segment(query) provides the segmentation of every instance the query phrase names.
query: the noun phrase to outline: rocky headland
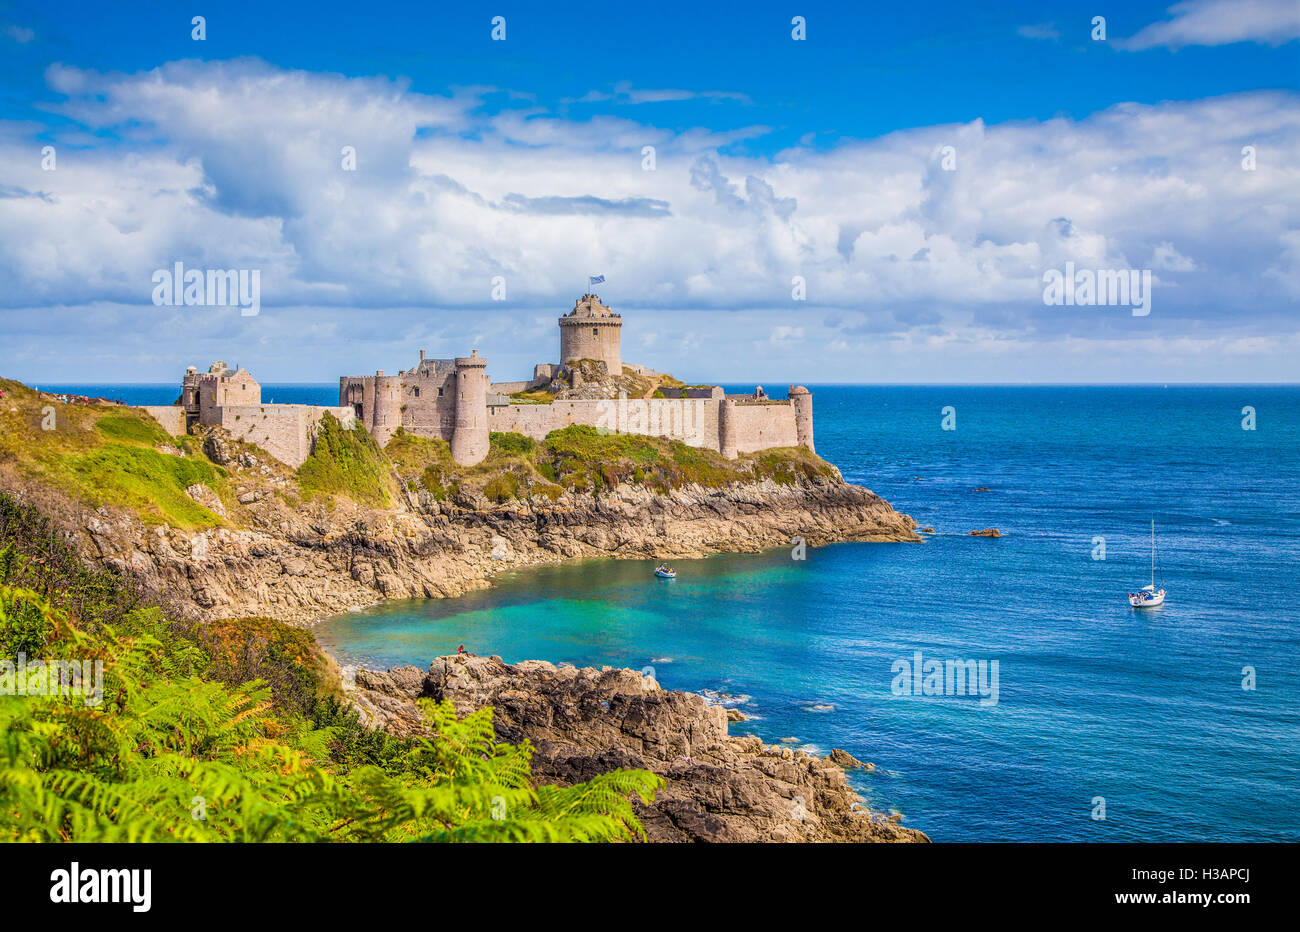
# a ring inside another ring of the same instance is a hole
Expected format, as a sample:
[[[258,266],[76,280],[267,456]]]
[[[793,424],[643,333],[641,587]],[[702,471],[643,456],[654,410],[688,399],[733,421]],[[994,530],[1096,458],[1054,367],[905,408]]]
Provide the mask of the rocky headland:
[[[452,596],[490,585],[492,576],[504,570],[585,558],[664,559],[792,546],[799,537],[808,547],[841,541],[919,541],[915,522],[869,490],[845,482],[836,469],[805,450],[777,451],[729,464],[715,454],[652,438],[602,437],[580,433],[548,447],[515,435],[494,435],[493,452],[480,468],[457,470],[442,443],[401,435],[382,452],[363,431],[334,431],[300,470],[292,470],[255,446],[234,441],[218,427],[196,436],[169,437],[137,409],[54,404],[18,383],[6,382],[0,410],[0,489],[40,508],[86,557],[125,570],[181,614],[200,620],[262,616],[299,624],[384,600]],[[43,431],[41,410],[57,410],[56,429]]]
[[[384,672],[358,670],[352,696],[368,722],[402,735],[422,728],[416,698],[451,700],[460,716],[490,705],[497,739],[516,744],[527,740],[534,747],[533,775],[541,782],[569,785],[618,768],[642,768],[664,777],[667,783],[650,805],[637,804],[639,817],[651,842],[925,842],[929,838],[865,807],[847,782],[844,767],[866,766],[841,750],[820,758],[792,748],[766,745],[756,736],[729,736],[727,710],[695,694],[661,689],[656,681],[633,670],[577,668],[530,660],[509,666],[499,658],[464,655],[437,658],[426,672],[409,665]]]
[[[590,431],[559,431],[543,445],[517,435],[493,435],[493,451],[483,466],[463,471],[452,464],[445,445],[401,435],[381,451],[364,431],[330,430],[298,471],[218,430],[171,438],[142,412],[119,406],[67,405],[13,382],[0,380],[0,490],[43,514],[82,558],[121,570],[170,612],[200,623],[252,618],[303,626],[328,615],[390,599],[454,596],[487,585],[500,571],[583,558],[663,559],[847,541],[917,542],[916,522],[805,449],[777,450],[733,461],[656,438],[604,437]],[[415,698],[451,699],[461,714],[491,705],[499,739],[532,742],[537,781],[570,784],[616,768],[645,768],[663,776],[668,784],[640,814],[652,841],[917,841],[926,837],[863,808],[843,770],[859,763],[842,751],[832,759],[728,733],[728,710],[696,694],[667,691],[631,670],[581,670],[535,661],[508,666],[498,658],[441,658],[428,670],[360,671],[350,696],[370,724],[399,734],[421,728]]]

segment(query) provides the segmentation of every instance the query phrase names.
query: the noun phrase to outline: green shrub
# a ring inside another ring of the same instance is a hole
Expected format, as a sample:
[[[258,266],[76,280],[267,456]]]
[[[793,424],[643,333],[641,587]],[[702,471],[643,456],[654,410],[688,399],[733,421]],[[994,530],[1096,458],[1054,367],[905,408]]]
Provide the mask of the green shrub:
[[[491,501],[499,503],[519,497],[520,485],[519,477],[510,471],[492,478],[484,485],[483,494]]]
[[[333,415],[326,411],[321,420],[311,455],[298,470],[299,486],[306,498],[323,495],[343,495],[360,503],[384,507],[390,507],[396,491],[387,458],[359,421],[351,430],[345,430]]]
[[[527,456],[533,453],[537,445],[535,441],[525,435],[514,432],[491,432],[489,437],[490,441],[490,449],[506,455]]]

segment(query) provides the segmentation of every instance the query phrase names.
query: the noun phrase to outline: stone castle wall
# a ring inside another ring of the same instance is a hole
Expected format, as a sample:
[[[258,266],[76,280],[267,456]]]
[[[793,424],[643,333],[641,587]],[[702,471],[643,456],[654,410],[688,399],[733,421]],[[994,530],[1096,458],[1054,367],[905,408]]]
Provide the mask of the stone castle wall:
[[[326,412],[333,414],[345,429],[351,429],[356,421],[351,407],[329,407],[293,404],[269,404],[265,405],[226,405],[219,409],[218,423],[236,439],[254,444],[287,465],[295,469],[302,465],[310,454],[320,422]]]
[[[719,448],[719,402],[712,399],[621,399],[556,401],[550,404],[517,404],[489,409],[488,424],[491,431],[520,433],[542,441],[549,432],[573,425],[586,425],[620,433],[668,437],[696,447]]]
[[[222,362],[215,362],[207,373],[200,373],[191,366],[183,377],[180,402],[169,406],[145,406],[141,408],[173,436],[183,435],[196,425],[223,428],[238,440],[254,444],[293,469],[301,466],[310,455],[320,422],[326,412],[332,413],[348,430],[354,425],[353,407],[330,407],[294,404],[261,404],[261,385],[243,368],[231,370]]]
[[[780,401],[753,403],[727,401],[724,417],[728,430],[729,438],[735,453],[750,453],[776,447],[793,447],[799,445],[799,440],[795,404],[790,401]]]
[[[138,406],[156,420],[170,436],[183,436],[186,432],[186,419],[184,406],[179,405],[170,405],[166,406]]]

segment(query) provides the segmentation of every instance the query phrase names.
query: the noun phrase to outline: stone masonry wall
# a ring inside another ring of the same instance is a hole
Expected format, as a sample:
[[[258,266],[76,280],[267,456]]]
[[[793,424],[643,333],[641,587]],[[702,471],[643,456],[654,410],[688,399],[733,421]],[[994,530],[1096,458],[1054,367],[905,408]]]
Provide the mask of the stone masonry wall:
[[[319,422],[326,411],[332,413],[346,429],[351,429],[355,421],[351,407],[325,407],[290,404],[268,404],[264,405],[227,405],[220,409],[220,425],[238,439],[257,445],[282,462],[296,470],[309,456]]]
[[[557,401],[547,405],[513,404],[507,407],[489,409],[489,429],[493,431],[514,431],[540,441],[551,431],[574,425],[588,425],[616,432],[653,436],[666,436],[694,446],[718,449],[718,402],[713,399],[642,399]]]
[[[170,405],[168,406],[140,406],[140,408],[156,420],[169,435],[176,436],[183,436],[186,432],[185,408],[180,405]]]
[[[734,427],[737,453],[748,453],[775,447],[791,447],[799,445],[794,405],[788,401],[767,403],[740,403],[731,405],[728,414],[731,423]]]

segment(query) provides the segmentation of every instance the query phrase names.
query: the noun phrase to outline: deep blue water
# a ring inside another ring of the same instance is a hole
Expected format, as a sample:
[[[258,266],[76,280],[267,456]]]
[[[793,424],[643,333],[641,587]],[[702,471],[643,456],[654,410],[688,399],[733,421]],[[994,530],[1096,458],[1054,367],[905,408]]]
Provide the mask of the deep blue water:
[[[496,588],[457,599],[392,604],[321,623],[317,637],[343,661],[379,665],[427,662],[463,642],[475,653],[600,665],[651,666],[663,686],[749,697],[738,706],[754,719],[731,728],[773,741],[789,736],[823,753],[836,745],[878,765],[876,774],[851,777],[873,806],[897,811],[936,840],[1300,841],[1300,573],[1300,388],[1259,386],[1005,387],[849,387],[813,386],[818,453],[938,533],[923,545],[846,544],[814,549],[798,562],[786,550],[678,562],[678,580],[655,582],[648,563],[594,562],[513,573]],[[894,695],[894,662],[920,650],[925,658],[999,661],[998,702],[983,706],[975,696]],[[1123,595],[1148,580],[1150,518],[1155,517],[1168,602],[1160,610],[1134,611]],[[335,386],[321,386],[303,399],[334,403]],[[957,430],[941,431],[941,408],[955,406]],[[1256,408],[1257,430],[1242,430],[1242,407]],[[966,534],[995,526],[1006,535],[994,541]],[[1256,668],[1256,689],[1241,688],[1246,666]],[[1094,797],[1105,797],[1106,820],[1093,819]],[[1095,537],[1105,537],[1105,560],[1093,559]]]

